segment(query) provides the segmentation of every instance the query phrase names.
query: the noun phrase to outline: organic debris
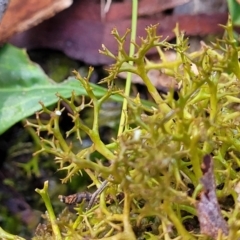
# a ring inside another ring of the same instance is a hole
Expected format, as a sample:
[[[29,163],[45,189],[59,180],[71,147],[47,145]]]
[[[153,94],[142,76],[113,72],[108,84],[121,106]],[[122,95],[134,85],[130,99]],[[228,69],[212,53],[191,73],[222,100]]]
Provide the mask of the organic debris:
[[[109,34],[115,26],[118,30],[119,34],[124,34],[127,28],[131,28],[131,8],[126,8],[127,1],[119,3],[115,2],[112,3],[105,19],[102,18],[100,1],[81,0],[73,3],[71,7],[58,14],[54,17],[27,31],[17,35],[11,39],[11,43],[17,46],[29,49],[44,48],[48,48],[62,51],[71,58],[83,61],[92,65],[101,65],[114,63],[111,59],[98,53],[103,43],[113,52],[117,53],[117,44]],[[137,36],[145,36],[145,27],[153,24],[160,23],[156,34],[164,37],[168,37],[168,41],[176,37],[172,30],[176,27],[177,22],[181,30],[185,32],[187,36],[205,36],[211,34],[220,34],[224,30],[218,25],[227,23],[227,13],[220,13],[188,15],[167,14],[163,12],[165,10],[166,1],[163,1],[165,4],[154,5],[159,10],[159,14],[154,14],[148,15],[147,9],[147,5],[144,6],[147,16],[139,16],[138,23]],[[149,54],[157,53],[156,48],[152,48]],[[129,48],[129,44],[125,44],[126,52]],[[136,41],[139,45],[140,40]],[[173,1],[177,6],[176,1]],[[129,42],[129,37],[126,41]]]
[[[214,178],[213,165],[213,161],[210,155],[206,155],[203,159],[203,162],[201,167],[203,174],[202,178],[200,180],[203,185],[203,190],[200,195],[200,199],[197,205],[198,218],[200,223],[201,233],[209,236],[215,239],[218,239],[219,234],[223,233],[224,235],[228,235],[229,229],[228,231],[228,226],[221,213],[220,207],[217,200],[216,192],[216,188]]]
[[[4,16],[1,22],[0,27],[0,43],[5,41],[8,39],[14,34],[27,30],[32,27],[53,16],[60,11],[68,7],[72,4],[72,0],[40,0],[42,1],[34,0],[11,0]]]

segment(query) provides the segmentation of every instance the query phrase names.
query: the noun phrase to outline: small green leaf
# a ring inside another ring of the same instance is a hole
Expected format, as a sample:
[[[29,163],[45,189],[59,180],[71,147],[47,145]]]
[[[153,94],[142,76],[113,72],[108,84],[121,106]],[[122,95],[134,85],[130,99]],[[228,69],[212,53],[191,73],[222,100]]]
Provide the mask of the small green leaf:
[[[17,122],[33,114],[41,108],[39,101],[43,102],[46,107],[57,102],[58,100],[56,93],[58,93],[66,98],[71,96],[72,91],[74,91],[76,95],[86,95],[85,89],[81,86],[80,82],[72,78],[60,84],[57,84],[52,81],[37,64],[31,62],[25,50],[19,49],[10,45],[5,45],[0,50],[0,125],[0,134],[1,134]],[[96,96],[103,96],[107,89],[96,85],[92,85]],[[121,101],[121,96],[113,96],[112,99],[117,101]]]

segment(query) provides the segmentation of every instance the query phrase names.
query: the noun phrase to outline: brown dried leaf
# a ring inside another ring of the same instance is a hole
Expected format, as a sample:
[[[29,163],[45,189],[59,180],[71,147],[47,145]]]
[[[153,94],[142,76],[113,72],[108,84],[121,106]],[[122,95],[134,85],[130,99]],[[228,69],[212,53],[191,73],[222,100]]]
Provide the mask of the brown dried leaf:
[[[166,10],[169,9],[171,9],[175,7],[189,2],[191,0],[167,0],[169,1],[163,0],[141,0],[139,4],[138,15],[141,16],[145,16],[149,15],[149,16]]]
[[[213,238],[213,239],[217,239],[220,231],[225,235],[228,235],[228,226],[226,222],[222,216],[220,207],[217,200],[216,193],[216,188],[214,178],[213,167],[213,163],[212,159],[210,155],[206,155],[203,159],[202,168],[203,175],[200,181],[203,185],[204,190],[201,193],[199,202],[197,204],[198,220],[199,218],[201,233],[202,233]]]
[[[21,1],[23,0],[11,0],[8,8],[1,22],[0,27],[0,42],[4,41],[13,35],[14,33],[21,32],[28,29],[33,26],[38,24],[44,20],[53,16],[58,12],[68,7],[72,4],[72,0],[27,0]]]
[[[141,0],[140,2],[139,0],[138,14],[139,18],[141,16],[151,16],[155,14],[160,13],[164,11],[186,3],[190,1],[191,0],[167,0],[169,1],[163,0]],[[108,12],[105,16],[106,20],[111,20],[118,19],[123,18],[121,19],[131,18],[132,12],[132,5],[131,1],[125,1],[123,2],[113,2]]]
[[[122,36],[126,31],[126,29],[131,27],[131,18],[126,19],[124,13],[128,10],[119,6],[117,18],[113,16],[107,15],[105,23],[101,19],[100,3],[94,1],[82,0],[74,2],[71,7],[63,11],[52,18],[25,32],[15,36],[11,41],[15,46],[22,47],[29,49],[40,48],[48,48],[62,51],[69,57],[83,61],[92,65],[111,64],[113,60],[105,56],[98,53],[103,43],[111,51],[116,55],[118,47],[116,42],[110,33],[115,26]],[[146,26],[160,22],[160,25],[157,31],[157,35],[162,35],[164,38],[168,36],[168,41],[175,37],[173,30],[178,22],[181,30],[185,31],[187,36],[202,36],[210,34],[216,34],[224,31],[218,24],[225,24],[227,20],[227,14],[217,14],[203,15],[181,15],[161,16],[139,17],[138,22],[138,29],[137,36],[146,36]],[[129,48],[129,42],[126,42],[126,52]],[[149,53],[156,53],[157,49],[153,49]],[[112,3],[110,10],[115,6]]]

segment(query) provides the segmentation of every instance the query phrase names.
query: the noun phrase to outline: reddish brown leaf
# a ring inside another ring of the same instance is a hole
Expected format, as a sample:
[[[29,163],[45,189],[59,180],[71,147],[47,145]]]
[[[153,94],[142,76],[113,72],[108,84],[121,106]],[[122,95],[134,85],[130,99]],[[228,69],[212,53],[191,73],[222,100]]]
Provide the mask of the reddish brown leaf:
[[[167,0],[169,1],[163,0],[141,0],[140,2],[139,0],[138,12],[138,16],[151,16],[154,14],[161,13],[161,12],[189,2],[191,0]],[[106,15],[106,20],[109,21],[117,20],[122,19],[130,19],[132,14],[132,5],[131,1],[125,1],[120,3],[121,2],[112,3],[108,13]]]
[[[72,0],[40,0],[42,1],[36,0],[11,0],[8,8],[1,22],[0,27],[0,42],[4,41],[13,35],[14,33],[21,32],[30,28],[31,27],[36,25],[44,20],[53,16],[58,12],[68,7],[72,4]]]
[[[206,155],[203,160],[202,167],[203,176],[200,181],[203,185],[203,189],[204,189],[200,195],[200,199],[197,205],[198,218],[200,223],[201,233],[205,234],[215,239],[217,239],[220,230],[224,235],[228,235],[228,226],[226,222],[222,217],[220,207],[217,200],[216,193],[216,188],[214,178],[213,167],[213,163],[212,159],[210,155]]]
[[[112,59],[99,54],[98,51],[103,43],[115,54],[117,51],[117,44],[110,33],[113,28],[117,27],[119,33],[124,34],[127,28],[131,28],[131,20],[124,17],[119,9],[118,19],[109,19],[104,22],[101,19],[101,8],[99,2],[84,0],[79,1],[75,1],[71,7],[58,14],[54,17],[31,29],[14,37],[11,41],[15,45],[29,49],[40,48],[49,48],[62,51],[67,55],[75,59],[81,60],[92,65],[108,64],[112,63]],[[181,30],[184,30],[188,36],[203,36],[209,34],[214,34],[223,32],[223,30],[218,24],[225,24],[227,20],[227,14],[213,14],[209,15],[180,15],[182,16],[175,15],[167,16],[139,18],[137,36],[146,36],[145,28],[151,24],[160,23],[158,30],[158,34],[164,37],[169,36],[169,40],[175,37],[173,30],[178,22]],[[126,43],[127,52],[130,44]],[[152,53],[156,53],[156,49],[152,49]]]
[[[177,6],[184,4],[190,1],[191,0],[167,0],[169,1],[163,0],[143,0],[139,2],[139,7],[138,12],[139,16],[143,16],[152,15],[168,9],[172,9]]]

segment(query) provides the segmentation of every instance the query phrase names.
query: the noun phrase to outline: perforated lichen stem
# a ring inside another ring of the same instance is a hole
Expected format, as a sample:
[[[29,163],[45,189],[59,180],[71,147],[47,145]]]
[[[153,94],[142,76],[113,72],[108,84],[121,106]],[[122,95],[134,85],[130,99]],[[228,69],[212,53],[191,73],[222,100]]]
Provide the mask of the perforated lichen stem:
[[[44,184],[44,188],[42,189],[36,189],[35,191],[40,194],[44,202],[47,209],[47,210],[51,224],[54,237],[54,239],[58,240],[62,240],[62,238],[61,233],[56,221],[56,217],[52,207],[50,199],[48,193],[48,181],[45,181]]]
[[[123,215],[123,219],[124,233],[130,238],[127,238],[132,240],[136,239],[135,235],[132,228],[130,220],[130,215],[131,199],[130,193],[128,189],[125,189],[124,192],[124,202]]]
[[[168,202],[170,201],[164,201],[164,209],[166,212],[169,218],[173,223],[177,230],[180,236],[184,236],[184,239],[187,240],[196,240],[184,227],[180,220],[176,215],[172,208],[171,203]]]

